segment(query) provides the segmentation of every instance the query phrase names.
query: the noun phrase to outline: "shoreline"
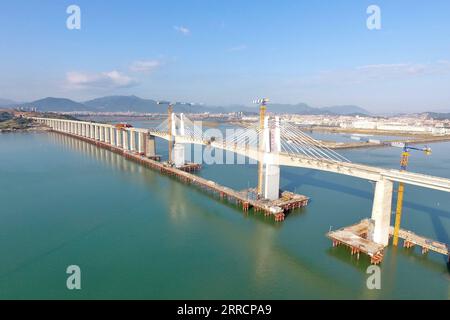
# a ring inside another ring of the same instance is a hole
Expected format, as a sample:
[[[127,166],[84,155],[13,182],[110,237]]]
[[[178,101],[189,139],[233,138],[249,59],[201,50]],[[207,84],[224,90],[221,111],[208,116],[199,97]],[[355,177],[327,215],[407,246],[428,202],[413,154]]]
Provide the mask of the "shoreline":
[[[418,133],[403,131],[376,130],[370,129],[355,129],[349,128],[327,127],[309,127],[303,127],[305,132],[306,131],[316,132],[335,133],[360,134],[374,135],[383,136],[396,136],[419,137],[425,138],[436,137],[446,137],[450,138],[450,135],[435,135],[427,133]]]
[[[322,144],[331,149],[336,150],[352,149],[375,148],[392,147],[391,143],[406,143],[410,145],[415,145],[425,143],[433,143],[446,142],[450,142],[450,136],[445,136],[447,137],[435,138],[436,139],[430,138],[426,138],[414,140],[409,139],[403,140],[386,140],[381,143],[361,142],[347,143],[327,141],[321,141]]]
[[[18,128],[12,128],[0,129],[0,134],[3,133],[14,133],[33,132],[41,132],[50,131],[49,129],[43,126],[34,126],[36,127]]]

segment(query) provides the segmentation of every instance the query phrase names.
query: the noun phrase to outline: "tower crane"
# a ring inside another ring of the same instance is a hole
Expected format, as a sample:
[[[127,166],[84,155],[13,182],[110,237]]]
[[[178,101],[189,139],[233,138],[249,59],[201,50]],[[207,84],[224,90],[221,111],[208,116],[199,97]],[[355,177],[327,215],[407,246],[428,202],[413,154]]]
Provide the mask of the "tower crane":
[[[260,114],[259,125],[261,132],[260,131],[259,144],[259,148],[261,151],[264,146],[263,141],[262,143],[263,138],[264,120],[266,112],[267,107],[266,107],[269,100],[268,98],[260,98],[262,99],[257,99],[252,102],[255,104],[259,104],[259,110]],[[263,159],[261,158],[259,159],[258,160],[258,181],[257,192],[258,196],[262,196],[263,186],[263,176],[264,168]]]
[[[412,150],[425,152],[425,155],[431,155],[432,150],[428,146],[422,147],[416,147],[410,146],[406,143],[398,143],[392,143],[391,145],[394,147],[399,147],[403,149],[401,156],[400,165],[400,171],[406,171],[409,162],[410,152]],[[399,233],[401,222],[403,204],[404,188],[404,184],[401,182],[399,182],[397,196],[397,201],[395,221],[394,230],[393,241],[393,245],[398,246]]]

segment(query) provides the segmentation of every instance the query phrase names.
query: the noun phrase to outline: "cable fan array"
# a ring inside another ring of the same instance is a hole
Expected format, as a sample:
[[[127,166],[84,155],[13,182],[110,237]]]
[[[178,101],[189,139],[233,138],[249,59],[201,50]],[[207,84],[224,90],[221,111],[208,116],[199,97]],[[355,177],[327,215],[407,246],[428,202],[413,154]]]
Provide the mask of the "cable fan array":
[[[304,133],[299,127],[294,124],[284,121],[280,124],[281,146],[283,151],[291,155],[301,155],[318,160],[327,160],[335,162],[351,162],[348,159],[331,149],[327,147],[321,142]]]
[[[305,133],[296,125],[286,121],[281,121],[280,126],[280,136],[281,152],[286,153],[292,156],[300,156],[318,160],[326,160],[336,162],[351,162],[348,159],[326,146],[321,142],[311,137]],[[258,140],[263,137],[263,129],[259,128],[259,123],[253,123],[246,126],[246,130],[248,130],[257,133],[252,135],[248,133],[242,136],[253,136],[257,138],[252,144],[255,148],[259,145]],[[270,121],[269,126],[270,130],[275,129],[275,121]],[[242,140],[238,140],[237,142],[242,144]]]
[[[296,125],[287,121],[280,121],[280,145],[282,153],[286,153],[293,157],[299,157],[320,160],[326,160],[334,162],[350,162],[348,159],[326,146],[321,142],[311,137],[305,133]],[[184,115],[184,136],[196,141],[201,141],[207,144],[213,142],[235,148],[247,149],[250,148],[257,148],[260,146],[259,141],[264,137],[263,130],[259,127],[259,123],[251,123],[245,124],[243,128],[234,129],[217,134],[217,130],[209,130],[203,131],[201,126],[197,126]],[[167,134],[168,131],[168,120],[166,120],[153,130]],[[178,135],[182,127],[180,118],[176,115],[174,119]],[[275,127],[275,120],[269,121],[269,128],[272,132]]]

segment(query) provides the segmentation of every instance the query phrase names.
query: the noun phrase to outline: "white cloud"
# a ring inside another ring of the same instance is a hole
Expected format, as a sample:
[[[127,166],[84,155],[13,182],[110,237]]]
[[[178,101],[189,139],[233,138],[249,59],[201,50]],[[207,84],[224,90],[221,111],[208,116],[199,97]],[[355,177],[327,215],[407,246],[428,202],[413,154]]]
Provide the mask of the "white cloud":
[[[173,26],[174,30],[184,35],[190,35],[191,31],[186,27],[182,26]]]
[[[396,76],[406,76],[417,75],[425,73],[430,71],[430,65],[418,64],[411,64],[404,63],[400,64],[382,64],[368,65],[357,67],[356,70],[366,73],[369,77],[382,78]]]
[[[68,72],[66,75],[66,79],[69,86],[76,88],[96,88],[109,89],[126,88],[134,86],[138,84],[138,81],[118,71],[114,70],[113,71],[97,73],[88,73],[73,71],[75,72]]]
[[[139,60],[141,61],[136,61],[131,64],[130,69],[131,71],[136,72],[148,72],[152,71],[160,66],[161,66],[161,62],[157,60]]]
[[[380,64],[376,64],[357,66],[352,68],[328,70],[323,71],[310,75],[306,75],[297,80],[304,85],[334,85],[359,84],[376,81],[378,82],[392,80],[398,81],[407,79],[439,75],[445,75],[450,74],[450,63],[446,60],[438,60],[440,61],[425,63],[402,63]]]
[[[229,48],[228,51],[231,52],[235,52],[242,51],[247,49],[247,45],[243,44],[244,45],[240,45],[233,47]]]
[[[450,73],[450,63],[446,60],[438,60],[440,61],[425,63],[409,63],[387,64],[378,64],[361,66],[356,68],[353,72],[358,76],[368,79],[389,79],[394,78],[394,79],[417,76],[424,76]]]

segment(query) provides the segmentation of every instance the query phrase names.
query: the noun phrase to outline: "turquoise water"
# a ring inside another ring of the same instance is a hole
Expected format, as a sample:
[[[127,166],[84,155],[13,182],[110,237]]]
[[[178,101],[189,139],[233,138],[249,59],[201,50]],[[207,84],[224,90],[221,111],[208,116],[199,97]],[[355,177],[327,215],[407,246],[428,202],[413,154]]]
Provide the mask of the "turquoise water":
[[[368,261],[364,256],[358,261],[344,248],[333,248],[324,234],[330,229],[345,226],[370,216],[374,184],[367,181],[339,175],[295,168],[282,168],[282,188],[311,196],[310,205],[289,215],[283,223],[276,224],[270,219],[251,212],[246,215],[237,207],[214,196],[138,165],[108,151],[100,149],[81,141],[54,133],[0,134],[0,299],[50,298],[73,299],[83,298],[196,299],[313,299],[392,299],[417,298],[450,299],[450,273],[444,257],[433,253],[423,256],[418,249],[389,248],[381,267],[381,290],[367,290],[366,285]],[[450,196],[442,192],[407,186],[405,197],[405,211],[402,227],[443,242],[450,243]],[[256,165],[205,165],[199,174],[234,188],[242,189],[256,184]],[[431,144],[434,152],[430,158],[416,152],[411,158],[410,170],[450,178],[450,143]],[[398,168],[400,149],[384,148],[340,152],[354,162]],[[66,267],[75,264],[82,268],[81,291],[71,291],[66,288]],[[166,154],[166,143],[158,140],[158,153]]]

